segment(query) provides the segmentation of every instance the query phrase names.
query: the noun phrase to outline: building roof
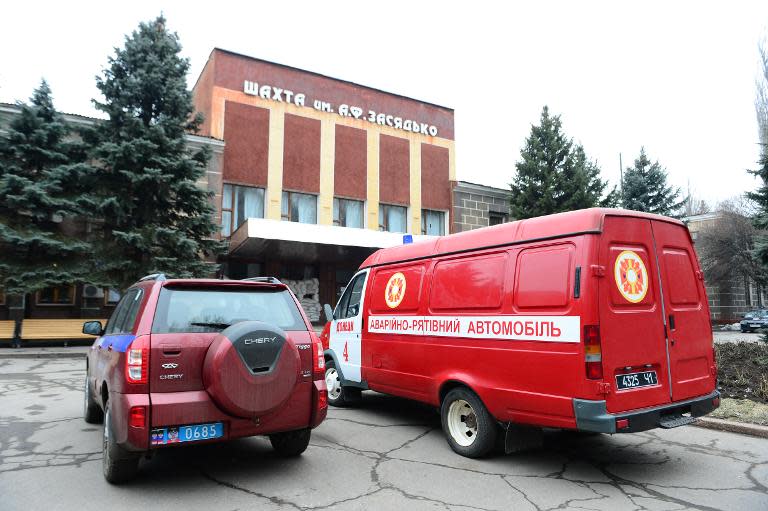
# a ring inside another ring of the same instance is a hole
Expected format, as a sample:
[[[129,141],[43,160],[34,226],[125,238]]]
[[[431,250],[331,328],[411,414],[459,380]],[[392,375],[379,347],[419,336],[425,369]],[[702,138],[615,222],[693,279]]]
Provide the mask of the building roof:
[[[478,249],[505,246],[524,242],[551,239],[574,235],[602,232],[605,216],[615,216],[634,217],[662,221],[684,226],[681,221],[664,216],[621,209],[593,208],[538,217],[467,231],[417,243],[382,249],[374,253],[363,262],[361,268],[391,263],[408,261]]]
[[[465,181],[455,181],[454,190],[459,192],[472,193],[480,195],[488,195],[503,198],[509,198],[511,194],[511,190],[508,188],[501,188]]]
[[[74,124],[92,125],[96,123],[105,120],[99,118],[86,116],[79,114],[68,113],[58,111],[64,117],[65,121]],[[221,140],[213,137],[187,133],[186,137],[189,142],[206,143],[223,146],[224,142]],[[0,102],[0,113],[4,112],[9,113],[14,115],[19,113],[21,109],[21,105],[13,103]]]

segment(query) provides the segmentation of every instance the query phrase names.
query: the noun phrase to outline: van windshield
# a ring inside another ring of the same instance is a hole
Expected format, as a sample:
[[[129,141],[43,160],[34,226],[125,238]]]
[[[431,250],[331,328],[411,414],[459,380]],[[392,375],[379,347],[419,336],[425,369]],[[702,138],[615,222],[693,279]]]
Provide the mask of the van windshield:
[[[174,289],[165,287],[161,290],[152,329],[152,333],[207,332],[216,332],[238,322],[255,320],[265,322],[287,331],[308,330],[294,301],[287,290],[281,289]]]

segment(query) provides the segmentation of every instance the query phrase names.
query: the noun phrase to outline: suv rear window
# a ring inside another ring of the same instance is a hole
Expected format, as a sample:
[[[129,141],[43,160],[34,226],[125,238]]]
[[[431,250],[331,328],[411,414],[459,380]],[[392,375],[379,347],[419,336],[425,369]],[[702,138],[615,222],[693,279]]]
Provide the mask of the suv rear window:
[[[232,324],[243,321],[256,320],[265,322],[279,327],[287,331],[308,330],[295,303],[287,290],[275,289],[176,289],[165,287],[161,290],[152,328],[152,333],[203,332],[213,332],[220,331]]]

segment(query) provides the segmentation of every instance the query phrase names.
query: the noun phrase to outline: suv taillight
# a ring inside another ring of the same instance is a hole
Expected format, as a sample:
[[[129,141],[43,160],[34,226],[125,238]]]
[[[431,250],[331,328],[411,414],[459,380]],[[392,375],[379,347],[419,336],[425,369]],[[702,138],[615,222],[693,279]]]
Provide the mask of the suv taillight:
[[[149,351],[148,338],[143,336],[133,340],[126,352],[126,378],[129,383],[140,384],[146,384],[148,381],[149,357]]]
[[[315,337],[313,337],[313,344],[315,353],[314,358],[313,370],[314,374],[313,379],[325,379],[325,369],[324,352],[322,343]]]
[[[600,333],[598,325],[585,325],[584,330],[585,360],[586,378],[594,380],[599,380],[603,378],[602,358],[601,347]]]

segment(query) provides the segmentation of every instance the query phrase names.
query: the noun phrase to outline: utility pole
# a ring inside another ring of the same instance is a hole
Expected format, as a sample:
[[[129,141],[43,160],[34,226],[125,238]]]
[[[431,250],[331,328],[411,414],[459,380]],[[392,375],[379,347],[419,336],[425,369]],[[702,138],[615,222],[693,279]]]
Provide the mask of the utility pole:
[[[619,155],[620,171],[620,190],[621,206],[623,207],[624,202],[623,187],[623,174],[622,155],[620,151]]]

